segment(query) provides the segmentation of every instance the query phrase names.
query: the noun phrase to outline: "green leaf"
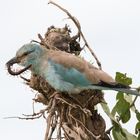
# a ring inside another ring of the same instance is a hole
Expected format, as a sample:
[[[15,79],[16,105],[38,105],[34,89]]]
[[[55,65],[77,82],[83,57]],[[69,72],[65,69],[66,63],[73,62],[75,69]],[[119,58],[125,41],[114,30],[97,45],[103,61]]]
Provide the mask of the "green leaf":
[[[139,133],[138,138],[137,140],[140,140],[140,135]]]
[[[116,72],[116,75],[115,80],[120,83],[127,85],[131,85],[132,83],[132,78],[125,76],[127,75],[119,72]]]
[[[113,116],[114,117],[116,113],[116,106],[114,106],[111,112],[111,113]]]
[[[139,121],[136,125],[135,129],[135,133],[138,134],[140,130],[140,123]]]
[[[133,102],[132,96],[133,98],[133,96],[129,94],[125,94],[124,97],[125,100],[131,105]],[[134,113],[136,111],[136,107],[134,106],[132,106],[131,109]]]
[[[123,123],[126,123],[130,120],[131,116],[130,110],[128,110],[122,117],[121,119]]]
[[[113,128],[112,132],[113,138],[114,136],[114,140],[126,140],[125,136],[123,135],[120,128],[115,128],[117,127]]]
[[[119,132],[114,130],[112,130],[112,134],[114,138],[114,140],[126,140],[124,136],[122,135],[120,131]]]
[[[118,92],[116,96],[116,100],[120,100],[120,99],[124,98],[124,94],[122,92]]]
[[[128,122],[131,116],[130,113],[130,104],[124,99],[122,99],[118,101],[116,105],[116,111],[119,115],[120,116],[123,123],[124,123]]]
[[[108,103],[100,103],[102,108],[109,118],[116,123],[119,124],[112,114],[111,113],[109,108],[107,104]]]
[[[128,104],[132,104],[133,102],[132,97],[133,96],[129,94],[129,96],[127,93],[125,96],[124,94],[124,99],[128,102],[130,103]]]
[[[112,131],[112,132],[114,139],[115,140],[137,140],[137,137],[129,132],[125,129],[121,127],[118,125],[114,125],[114,127]]]
[[[126,140],[137,140],[137,137],[129,132],[125,129],[123,128],[122,130],[126,137]]]
[[[135,110],[137,120],[140,121],[140,113],[137,111],[139,110]]]

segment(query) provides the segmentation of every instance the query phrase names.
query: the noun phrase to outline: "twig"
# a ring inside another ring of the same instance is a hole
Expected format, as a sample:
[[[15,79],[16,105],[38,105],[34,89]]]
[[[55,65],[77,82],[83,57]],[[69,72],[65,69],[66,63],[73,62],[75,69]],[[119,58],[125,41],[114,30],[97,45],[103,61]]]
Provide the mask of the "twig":
[[[68,15],[71,20],[75,23],[76,27],[77,27],[80,34],[83,39],[83,41],[84,41],[86,46],[89,50],[94,58],[95,58],[96,62],[100,69],[102,69],[101,63],[100,62],[97,57],[93,51],[90,47],[86,39],[85,38],[84,34],[82,33],[80,24],[78,20],[68,12],[69,11],[63,8],[62,7],[51,0],[50,0],[48,4],[52,4],[59,8],[60,9]]]
[[[28,84],[30,81],[30,79],[28,79],[22,76],[19,77],[21,78],[27,82]]]
[[[45,45],[44,44],[40,42],[35,40],[31,40],[30,42],[32,43],[33,42],[37,43],[41,45]]]
[[[47,118],[47,125],[45,137],[45,140],[48,140],[48,138],[50,130],[52,119],[53,116],[55,112],[56,101],[55,97],[54,100],[52,102],[52,106],[49,111],[49,114]]]
[[[16,116],[10,117],[6,117],[3,119],[17,119],[28,120],[39,119],[42,115],[43,114],[38,114],[40,115],[33,117],[35,116],[29,117],[20,117]]]
[[[58,128],[57,132],[58,130],[57,135],[58,140],[61,140],[62,136],[61,135],[61,129],[62,123],[61,118],[62,116],[60,115],[58,124]],[[57,118],[58,118],[58,117],[57,116]]]
[[[78,131],[74,129],[75,127],[74,126],[70,127],[66,124],[68,123],[63,123],[63,127],[66,133],[67,134],[69,134],[67,135],[71,138],[69,139],[81,140],[81,136],[76,132]]]
[[[43,113],[49,109],[47,108],[41,110],[37,113],[33,112],[34,113],[30,115],[24,114],[21,115],[28,117],[35,116],[42,114],[45,114]]]
[[[138,97],[139,96],[135,96],[134,100],[133,101],[130,105],[128,109],[126,110],[124,114],[126,114],[130,108],[134,106],[136,101]],[[122,121],[120,120],[123,118],[119,117],[118,121]]]
[[[69,136],[66,131],[64,127],[63,126],[62,124],[62,128],[65,134],[66,139],[70,140]]]
[[[56,50],[60,50],[54,46],[50,45],[46,43],[41,35],[42,34],[38,34],[38,38],[42,41],[41,42],[40,44],[44,46],[48,49]]]
[[[83,108],[79,105],[75,105],[78,107],[79,107],[79,108],[85,115],[92,116],[92,114],[90,110],[86,108]]]
[[[14,118],[26,120],[30,120],[37,119],[43,116],[45,111],[49,110],[47,109],[49,108],[46,108],[42,110],[38,111],[40,112],[35,113],[34,108],[34,103],[32,104],[33,106],[33,114],[28,115],[26,114],[21,114],[26,117],[11,116],[13,117],[6,117],[3,119],[13,119]]]
[[[57,97],[55,98],[58,99],[70,106],[74,108],[78,108],[84,113],[87,115],[91,116],[92,115],[91,111],[85,108],[82,108],[80,105],[76,104],[73,105],[69,103],[65,100],[61,98]]]
[[[94,95],[92,95],[86,102],[84,105],[85,108],[91,100],[96,96]]]
[[[76,106],[69,103],[65,100],[61,98],[57,97],[55,98],[61,101],[74,108],[76,108]]]
[[[95,136],[83,123],[75,118],[75,117],[70,114],[70,116],[76,121],[74,122],[79,122],[79,124],[81,124],[90,135],[97,140],[100,139],[101,135]]]
[[[32,104],[33,114],[35,114],[35,109],[34,104],[35,106],[35,100],[33,100]],[[36,93],[34,98],[37,98],[35,97],[39,94],[37,93]]]
[[[48,140],[51,140],[51,138],[53,134],[53,133],[55,130],[57,125],[57,121],[56,114],[54,115],[53,116],[52,122],[50,136],[49,134]]]
[[[105,133],[107,134],[110,134],[110,132],[114,127],[115,126],[111,126],[108,130],[107,129]]]
[[[134,106],[136,101],[138,97],[139,96],[136,96],[133,101],[129,108],[133,107]]]

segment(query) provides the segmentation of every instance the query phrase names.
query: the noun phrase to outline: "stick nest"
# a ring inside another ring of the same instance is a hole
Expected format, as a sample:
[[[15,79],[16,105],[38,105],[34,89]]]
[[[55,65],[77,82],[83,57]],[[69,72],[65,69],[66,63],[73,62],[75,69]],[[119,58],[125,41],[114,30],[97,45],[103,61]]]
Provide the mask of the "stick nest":
[[[54,90],[42,77],[35,75],[31,74],[31,76],[30,80],[26,80],[28,85],[33,89],[39,92],[38,93],[38,94],[34,100],[36,102],[43,103],[47,108],[43,110],[42,109],[39,113],[35,113],[31,116],[35,116],[32,118],[38,118],[42,116],[47,120],[47,127],[45,136],[45,140],[57,139],[58,140],[62,139],[69,140],[109,140],[108,136],[105,133],[105,129],[106,127],[104,119],[98,114],[96,108],[95,110],[95,106],[103,100],[103,94],[101,91],[93,90],[87,90],[83,91],[79,94],[70,95],[66,93],[59,93]],[[70,36],[70,32],[71,32],[67,25],[63,28],[57,28],[53,26],[49,27],[47,33],[46,32],[44,39],[39,33],[40,42],[37,43],[39,43],[44,47],[51,49],[55,49],[57,52],[57,49],[71,53],[75,55],[79,55],[82,50],[79,41],[76,41],[80,38],[78,34],[72,37]],[[53,132],[56,132],[57,134],[56,138],[53,138]]]

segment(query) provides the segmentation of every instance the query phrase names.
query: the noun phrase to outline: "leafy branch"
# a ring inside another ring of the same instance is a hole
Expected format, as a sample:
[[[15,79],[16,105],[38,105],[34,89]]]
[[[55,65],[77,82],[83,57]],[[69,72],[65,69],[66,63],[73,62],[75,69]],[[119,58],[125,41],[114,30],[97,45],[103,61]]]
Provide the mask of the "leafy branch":
[[[136,113],[136,114],[138,121],[140,121],[140,114],[136,108],[135,104],[138,98],[138,96],[135,97],[133,101],[132,99],[132,95],[129,95],[122,93],[119,92],[116,97],[117,102],[116,104],[110,113],[110,115],[114,118],[112,119],[111,117],[111,119],[113,126],[112,126],[107,130],[106,131],[107,134],[110,134],[111,130],[115,140],[121,140],[119,139],[130,140],[137,140],[136,136],[130,133],[125,129],[121,127],[120,120],[123,123],[127,123],[130,119],[131,118],[130,114],[130,110],[131,110]],[[132,79],[126,76],[127,75],[119,72],[117,72],[116,75],[116,81],[129,86],[130,85],[132,84]],[[136,125],[136,130],[134,130],[138,133],[140,131],[136,131],[140,129],[140,122],[138,122]],[[116,119],[115,119],[115,115],[116,113],[120,116],[116,116],[118,118]],[[117,120],[115,121],[113,119]],[[140,135],[138,136],[139,138],[140,136]],[[117,121],[117,123],[115,122]]]

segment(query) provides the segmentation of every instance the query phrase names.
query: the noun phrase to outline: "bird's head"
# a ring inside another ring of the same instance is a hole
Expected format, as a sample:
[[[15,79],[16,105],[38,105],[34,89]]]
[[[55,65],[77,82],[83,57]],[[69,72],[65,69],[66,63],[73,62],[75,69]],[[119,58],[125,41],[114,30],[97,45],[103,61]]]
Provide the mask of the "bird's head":
[[[12,75],[18,75],[27,70],[31,68],[32,67],[33,67],[37,64],[38,60],[42,53],[42,47],[41,49],[40,45],[31,43],[27,44],[26,44],[21,47],[17,52],[15,57],[10,60],[6,63],[8,70],[8,72]],[[13,64],[20,64],[18,65],[24,66],[24,68],[16,72],[11,70],[11,66],[15,65]]]

